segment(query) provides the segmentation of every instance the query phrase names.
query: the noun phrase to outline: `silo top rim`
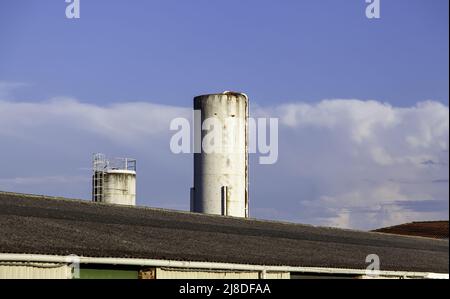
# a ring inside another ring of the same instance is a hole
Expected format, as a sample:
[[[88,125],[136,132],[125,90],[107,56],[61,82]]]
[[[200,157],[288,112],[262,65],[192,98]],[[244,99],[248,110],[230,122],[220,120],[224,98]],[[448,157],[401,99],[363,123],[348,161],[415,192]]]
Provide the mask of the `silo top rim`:
[[[246,98],[247,101],[248,99],[248,98],[247,94],[241,92],[229,91],[225,91],[222,93],[217,93],[205,94],[197,96],[194,98],[199,98],[203,97],[212,96],[229,95],[242,96]]]
[[[106,171],[107,173],[112,174],[110,173],[115,174],[113,173],[120,174],[118,173],[123,174],[132,174],[136,175],[136,171],[132,170],[118,169],[110,169]]]

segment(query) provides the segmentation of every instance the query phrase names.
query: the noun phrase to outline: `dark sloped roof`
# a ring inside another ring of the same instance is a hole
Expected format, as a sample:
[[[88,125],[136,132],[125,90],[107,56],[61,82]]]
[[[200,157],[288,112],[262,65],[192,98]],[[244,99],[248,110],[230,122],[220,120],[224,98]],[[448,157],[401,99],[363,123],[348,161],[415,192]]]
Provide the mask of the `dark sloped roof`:
[[[430,238],[443,239],[449,239],[449,221],[427,221],[425,222],[415,222],[398,225],[374,230],[376,232],[380,232],[392,234],[405,235],[426,237]]]
[[[66,255],[73,254],[81,256],[139,258],[238,263],[247,264],[282,265],[312,267],[333,267],[359,269],[366,269],[365,257],[369,254],[379,254],[382,270],[431,272],[448,273],[449,255],[448,241],[383,234],[304,225],[207,215],[138,207],[123,207],[80,201],[0,192],[0,253],[20,253]]]

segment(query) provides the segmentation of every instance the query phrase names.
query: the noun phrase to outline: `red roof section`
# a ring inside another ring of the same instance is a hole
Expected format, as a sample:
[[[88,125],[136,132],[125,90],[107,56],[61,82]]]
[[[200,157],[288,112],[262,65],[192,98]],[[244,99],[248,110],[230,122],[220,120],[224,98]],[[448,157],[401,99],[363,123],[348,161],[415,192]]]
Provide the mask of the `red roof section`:
[[[374,230],[374,232],[379,232],[392,234],[403,235],[416,236],[432,238],[439,239],[449,239],[449,221],[427,221],[425,222],[415,222],[398,225]]]

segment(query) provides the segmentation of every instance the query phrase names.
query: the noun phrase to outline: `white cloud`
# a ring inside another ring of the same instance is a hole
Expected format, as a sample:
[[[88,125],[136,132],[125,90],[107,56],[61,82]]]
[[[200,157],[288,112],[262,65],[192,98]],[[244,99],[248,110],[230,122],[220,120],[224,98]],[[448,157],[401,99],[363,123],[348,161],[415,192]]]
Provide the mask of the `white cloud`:
[[[324,100],[315,104],[299,103],[287,104],[275,107],[257,108],[255,114],[280,117],[280,164],[275,171],[284,177],[296,177],[298,181],[283,185],[283,189],[272,185],[283,197],[290,196],[295,197],[299,206],[296,214],[290,213],[286,217],[301,219],[305,222],[346,227],[371,228],[416,220],[443,218],[448,218],[448,185],[439,182],[448,182],[449,116],[449,108],[441,103],[431,101],[422,102],[412,107],[396,107],[375,101],[345,100]],[[418,206],[414,204],[427,201],[432,205],[439,201],[441,210],[423,212],[423,205]]]
[[[375,101],[345,100],[326,100],[314,104],[302,103],[285,104],[272,107],[258,107],[252,110],[252,116],[280,116],[279,159],[276,165],[250,165],[250,192],[251,216],[287,220],[306,223],[357,228],[372,228],[415,220],[448,218],[448,179],[449,111],[447,106],[433,101],[422,102],[412,107],[396,107]],[[190,117],[190,108],[161,105],[144,102],[128,102],[104,106],[80,102],[75,99],[56,98],[43,102],[8,101],[0,96],[0,152],[3,158],[0,162],[0,189],[15,191],[37,192],[54,195],[90,198],[89,174],[90,155],[97,151],[120,156],[128,155],[138,159],[138,203],[154,206],[188,207],[189,189],[192,183],[192,157],[188,155],[173,155],[169,148],[170,137],[169,124],[174,117]],[[85,176],[87,181],[79,180]]]
[[[305,127],[310,126],[323,127],[332,129],[337,128],[341,128],[349,130],[352,140],[358,143],[362,142],[366,139],[370,139],[375,130],[379,127],[388,128],[394,125],[397,120],[394,109],[390,105],[372,101],[346,100],[326,100],[314,105],[306,104],[297,104],[283,105],[277,108],[285,125],[292,127]]]
[[[115,142],[124,143],[136,143],[141,144],[142,140],[167,132],[167,121],[175,117],[189,116],[189,109],[142,102],[120,103],[102,107],[97,105],[82,103],[74,99],[59,97],[48,101],[35,103],[25,102],[0,101],[0,134],[16,137],[29,137],[34,131],[42,132],[49,127],[61,126],[69,130],[75,130],[80,134],[89,134],[110,139]]]
[[[10,97],[12,91],[21,87],[27,86],[28,84],[20,82],[16,82],[0,81],[0,99],[6,99]]]
[[[438,102],[427,101],[419,103],[415,106],[406,108],[393,107],[388,104],[375,101],[345,100],[323,100],[316,104],[309,104],[303,103],[287,104],[271,108],[259,108],[254,112],[260,115],[277,115],[286,127],[298,130],[319,129],[326,129],[346,142],[356,150],[362,149],[367,152],[372,160],[382,165],[413,163],[418,164],[432,152],[448,150],[449,116],[449,108]]]
[[[71,176],[59,175],[57,176],[47,176],[25,177],[1,178],[0,179],[0,187],[2,184],[11,185],[28,185],[57,184],[72,184],[76,182],[81,182],[88,183],[91,179],[87,176]]]

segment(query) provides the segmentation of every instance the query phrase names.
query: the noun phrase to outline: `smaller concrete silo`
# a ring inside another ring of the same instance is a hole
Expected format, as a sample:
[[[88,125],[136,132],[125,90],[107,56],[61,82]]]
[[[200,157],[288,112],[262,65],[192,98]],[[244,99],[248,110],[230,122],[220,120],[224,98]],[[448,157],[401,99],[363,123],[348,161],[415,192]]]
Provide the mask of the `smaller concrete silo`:
[[[106,159],[105,155],[97,153],[99,154],[94,154],[93,164],[92,197],[92,201],[97,202],[102,202],[112,204],[135,206],[136,204],[136,160],[127,158],[116,158],[111,160]]]

